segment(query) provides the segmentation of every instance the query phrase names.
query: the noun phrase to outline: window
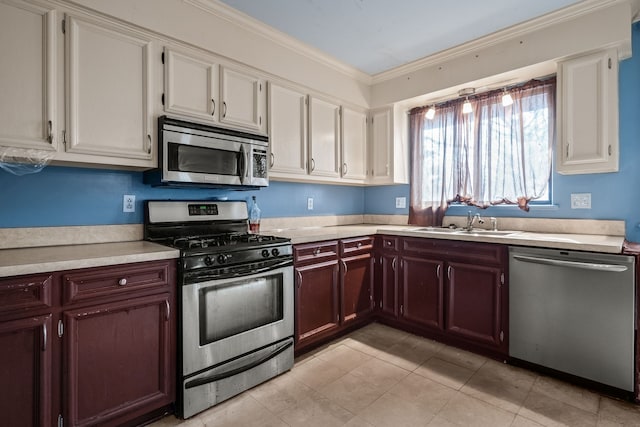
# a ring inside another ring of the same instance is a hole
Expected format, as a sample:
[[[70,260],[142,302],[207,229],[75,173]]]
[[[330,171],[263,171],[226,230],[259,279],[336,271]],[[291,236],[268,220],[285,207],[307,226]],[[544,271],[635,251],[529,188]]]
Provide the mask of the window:
[[[422,225],[439,225],[449,204],[462,203],[483,208],[499,204],[514,204],[527,211],[531,202],[550,202],[550,184],[552,147],[555,134],[555,77],[544,80],[535,80],[510,90],[513,105],[503,106],[503,90],[489,92],[469,99],[472,109],[470,113],[463,113],[464,98],[438,105],[432,120],[425,117],[426,107],[417,108],[411,111],[412,169],[410,223]]]

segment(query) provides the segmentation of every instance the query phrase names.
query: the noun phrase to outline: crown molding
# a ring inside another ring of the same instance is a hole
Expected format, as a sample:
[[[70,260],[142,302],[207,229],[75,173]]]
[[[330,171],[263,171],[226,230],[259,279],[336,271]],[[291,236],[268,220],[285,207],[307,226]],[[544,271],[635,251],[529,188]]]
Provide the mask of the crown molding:
[[[632,12],[640,11],[640,0],[586,0],[581,2],[510,27],[440,52],[371,76],[373,85],[422,69],[430,67],[440,63],[452,60],[478,50],[490,47],[510,39],[519,37],[537,31],[543,30],[550,26],[569,21],[578,16],[604,9],[616,4],[631,2]],[[640,19],[634,14],[633,19]]]
[[[372,76],[349,65],[324,52],[286,34],[225,4],[218,0],[181,0],[185,3],[189,4],[215,16],[238,26],[245,30],[265,38],[308,59],[318,62],[362,83],[368,85],[372,85]]]

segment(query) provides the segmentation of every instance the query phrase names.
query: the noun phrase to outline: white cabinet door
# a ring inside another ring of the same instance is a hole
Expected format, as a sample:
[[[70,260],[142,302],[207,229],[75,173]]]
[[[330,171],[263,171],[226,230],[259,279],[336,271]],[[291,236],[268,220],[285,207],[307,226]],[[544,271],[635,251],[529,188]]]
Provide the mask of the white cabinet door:
[[[266,123],[263,119],[264,106],[266,98],[264,95],[262,79],[227,67],[221,67],[220,93],[221,101],[220,122],[234,126],[238,126],[259,131],[264,132]]]
[[[56,95],[55,82],[56,60],[56,12],[23,2],[0,2],[0,145],[51,150],[55,150],[57,143],[56,132],[58,125],[55,119]]]
[[[366,148],[367,126],[367,118],[364,112],[354,110],[343,106],[342,111],[342,177],[346,179],[360,180],[362,181],[366,178],[367,170],[367,153]]]
[[[393,182],[393,177],[391,169],[391,165],[393,149],[393,112],[392,108],[386,108],[372,111],[371,115],[372,121],[371,125],[370,152],[370,183],[388,184]]]
[[[339,115],[340,109],[340,105],[325,100],[310,96],[309,99],[309,131],[310,161],[310,175],[329,177],[340,177],[340,119]]]
[[[152,159],[153,138],[150,112],[152,87],[150,66],[151,40],[138,33],[121,26],[94,19],[66,16],[67,90],[67,152],[110,157],[118,157],[134,159]],[[114,164],[112,159],[104,162]]]
[[[219,109],[218,92],[218,66],[211,58],[165,48],[164,52],[165,74],[164,110],[169,113],[183,114],[199,118],[206,121],[216,122]]]
[[[616,50],[612,49],[560,62],[558,70],[558,92],[559,98],[557,116],[558,128],[557,171],[562,174],[613,172],[618,171],[618,62]]]
[[[287,177],[287,175],[304,176],[307,172],[307,119],[306,106],[307,98],[306,94],[269,82],[269,108],[268,112],[269,122],[269,130],[271,153],[270,177]]]

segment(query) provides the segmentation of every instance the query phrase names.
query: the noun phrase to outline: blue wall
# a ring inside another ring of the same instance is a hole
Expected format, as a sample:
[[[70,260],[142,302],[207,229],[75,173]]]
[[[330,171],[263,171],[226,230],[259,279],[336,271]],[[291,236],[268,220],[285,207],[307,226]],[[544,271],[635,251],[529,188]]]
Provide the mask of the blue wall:
[[[153,188],[142,184],[142,173],[65,167],[47,167],[40,173],[16,177],[0,169],[0,227],[19,227],[143,223],[142,202],[148,199],[200,199],[226,197],[231,200],[248,200],[252,194],[257,195],[264,217],[277,217],[315,215],[378,214],[408,214],[408,209],[395,209],[395,197],[409,197],[409,185],[370,187],[366,188],[342,186],[272,182],[268,188],[253,192],[244,192],[196,189],[175,189]],[[640,185],[640,168],[637,164],[640,157],[640,84],[640,24],[633,24],[634,57],[620,63],[620,169],[619,173],[565,176],[553,174],[553,207],[533,207],[529,214],[512,207],[494,207],[482,213],[489,216],[515,216],[561,218],[626,219],[628,240],[640,242],[640,198],[636,197],[636,186]],[[590,192],[592,196],[592,210],[570,210],[570,193]],[[123,194],[134,194],[136,198],[136,213],[122,213],[122,198]],[[464,215],[468,207],[451,207],[449,214]],[[314,197],[314,210],[306,210],[307,197]]]
[[[134,172],[50,166],[35,174],[20,176],[14,176],[0,169],[0,185],[2,197],[0,208],[0,227],[20,227],[143,223],[143,201],[151,199],[198,199],[227,198],[231,200],[248,200],[255,194],[264,218],[313,215],[336,215],[361,214],[364,210],[364,190],[358,187],[272,182],[268,188],[254,191],[232,191],[197,189],[154,188],[143,184],[142,172]],[[136,195],[136,213],[122,213],[124,194]],[[307,197],[314,197],[314,210],[307,210]]]
[[[553,207],[533,207],[527,214],[516,207],[497,206],[482,210],[472,209],[472,213],[479,210],[483,216],[509,216],[547,218],[581,218],[626,220],[626,238],[631,241],[640,242],[640,177],[640,98],[640,23],[635,23],[632,30],[633,57],[620,63],[619,78],[619,120],[620,168],[618,173],[575,175],[558,175],[555,171],[552,178],[553,186]],[[395,209],[395,197],[409,197],[409,185],[397,185],[386,187],[373,187],[365,189],[365,213],[384,214],[408,213],[408,209]],[[570,193],[592,193],[592,209],[570,209]],[[448,210],[449,215],[465,215],[469,207],[454,207]]]

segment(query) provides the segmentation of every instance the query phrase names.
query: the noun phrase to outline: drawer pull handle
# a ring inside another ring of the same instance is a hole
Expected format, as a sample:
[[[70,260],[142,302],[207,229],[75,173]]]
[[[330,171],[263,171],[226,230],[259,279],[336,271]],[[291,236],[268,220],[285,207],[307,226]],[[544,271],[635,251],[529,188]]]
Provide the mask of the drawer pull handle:
[[[168,321],[169,321],[170,317],[170,308],[169,301],[167,300],[165,300],[166,315],[165,320]]]
[[[118,285],[123,286],[125,286],[127,284],[127,280],[126,278],[122,278],[118,281]]]

